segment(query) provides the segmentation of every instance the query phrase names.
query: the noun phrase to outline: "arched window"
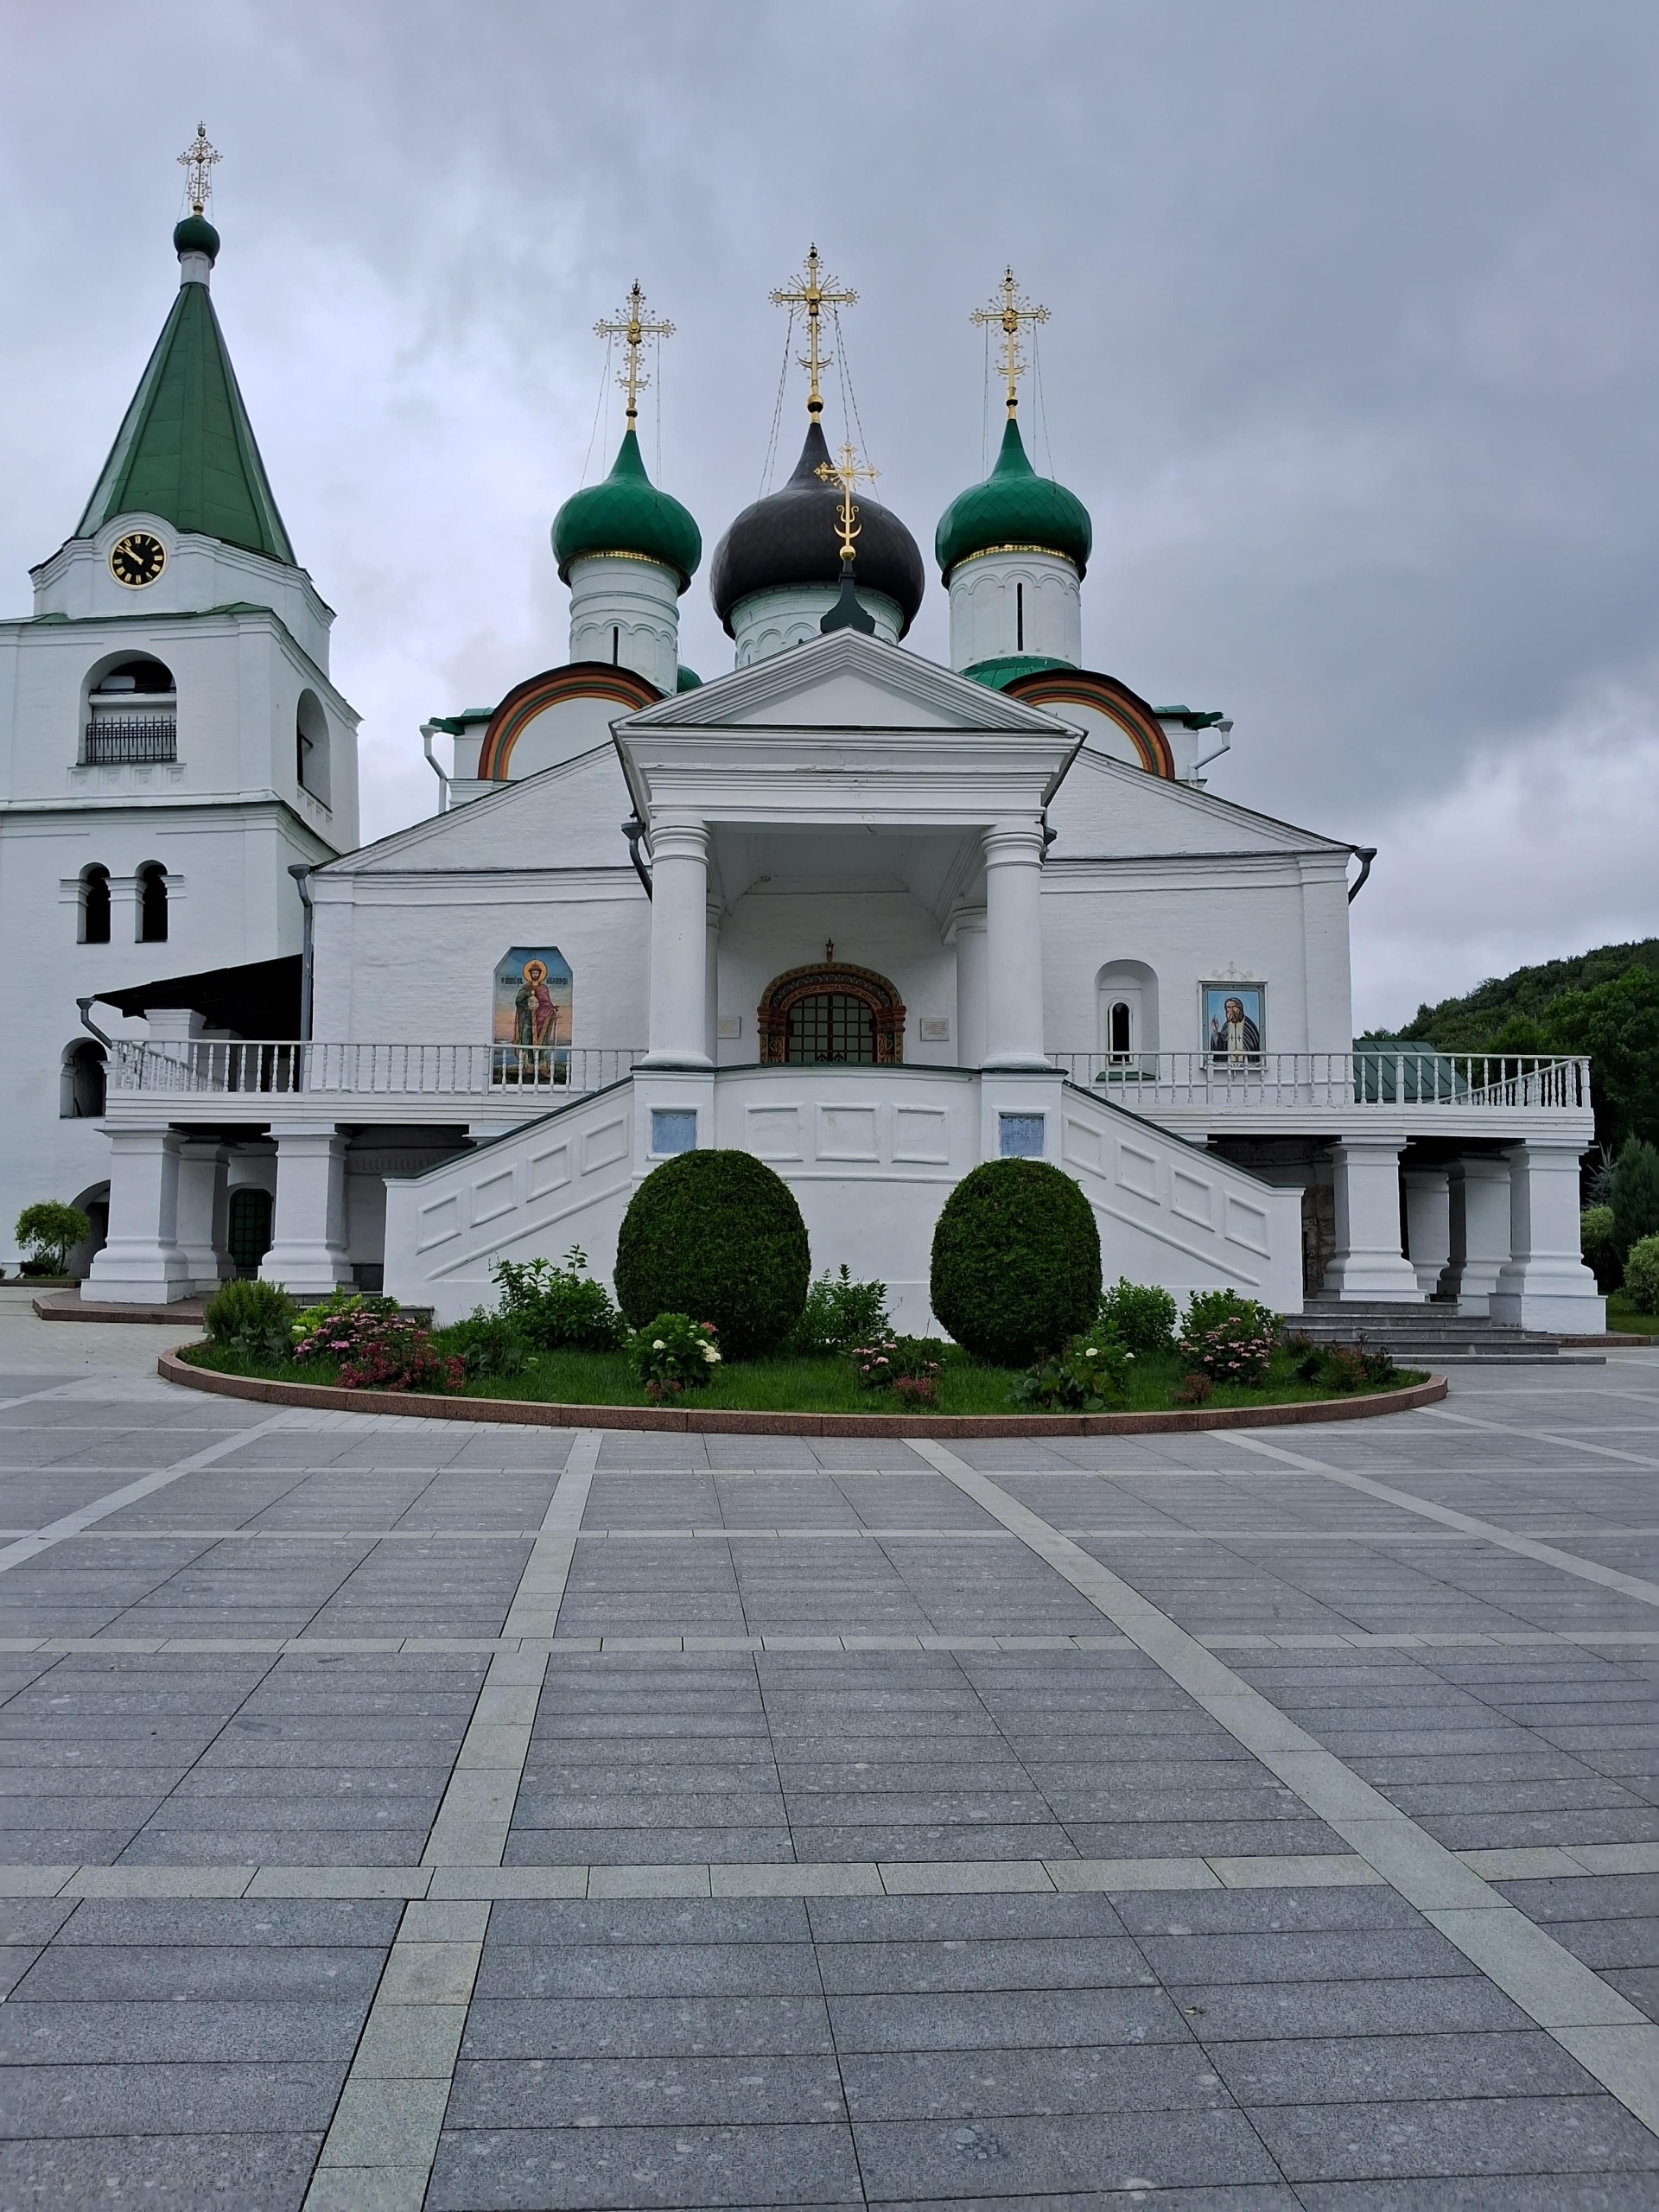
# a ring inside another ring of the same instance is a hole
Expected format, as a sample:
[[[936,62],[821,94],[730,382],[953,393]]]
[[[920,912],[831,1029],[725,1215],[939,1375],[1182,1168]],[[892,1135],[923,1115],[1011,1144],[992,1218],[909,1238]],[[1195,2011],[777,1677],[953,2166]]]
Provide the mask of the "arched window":
[[[238,1185],[229,1193],[227,1244],[229,1255],[239,1275],[254,1274],[271,1243],[272,1200],[270,1192],[255,1185]]]
[[[61,1058],[60,1118],[96,1118],[104,1115],[105,1104],[105,1053],[91,1038],[83,1038],[66,1047]]]
[[[147,862],[137,871],[138,904],[137,941],[143,943],[162,943],[168,938],[167,870],[160,862]]]
[[[895,1065],[902,1063],[906,1009],[893,986],[883,976],[826,957],[825,963],[786,972],[767,987],[758,1008],[757,1025],[763,1063],[804,1065]]]
[[[1108,1050],[1114,1054],[1127,1054],[1131,1049],[1131,1008],[1126,1001],[1116,1000],[1109,1006]]]
[[[1101,968],[1096,977],[1099,1048],[1106,1064],[1096,1079],[1137,1078],[1155,1075],[1160,1039],[1158,980],[1154,970],[1142,961],[1120,960]]]
[[[84,730],[84,763],[90,765],[174,762],[176,759],[176,685],[168,667],[150,657],[133,657],[115,664],[97,677],[88,694],[88,719]]]
[[[111,939],[111,894],[109,870],[100,864],[92,864],[82,869],[79,879],[78,940],[89,944],[108,944]]]
[[[308,690],[301,694],[296,709],[296,776],[299,785],[326,806],[331,805],[331,768],[329,732],[327,716],[316,695]]]

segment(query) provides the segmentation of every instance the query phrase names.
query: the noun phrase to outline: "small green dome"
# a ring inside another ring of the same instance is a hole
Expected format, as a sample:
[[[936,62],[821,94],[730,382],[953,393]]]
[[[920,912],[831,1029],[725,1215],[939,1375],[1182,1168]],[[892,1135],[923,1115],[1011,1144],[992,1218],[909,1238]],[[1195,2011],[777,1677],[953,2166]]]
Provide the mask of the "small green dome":
[[[696,671],[684,664],[678,664],[676,690],[680,694],[702,687],[702,680]]]
[[[1091,548],[1092,532],[1089,513],[1074,494],[1052,479],[1038,476],[1027,458],[1015,419],[1008,418],[996,465],[988,479],[961,493],[945,512],[936,533],[936,557],[947,583],[953,570],[971,556],[1003,546],[1046,550],[1070,562],[1082,578]]]
[[[610,474],[601,482],[576,493],[558,510],[550,534],[561,580],[568,582],[570,565],[582,556],[620,553],[655,562],[676,572],[683,593],[701,561],[702,538],[693,518],[679,502],[651,485],[633,429],[627,429]]]
[[[220,237],[214,226],[201,215],[193,213],[178,222],[172,235],[175,251],[181,255],[190,253],[205,254],[211,261],[215,261],[220,250]]]

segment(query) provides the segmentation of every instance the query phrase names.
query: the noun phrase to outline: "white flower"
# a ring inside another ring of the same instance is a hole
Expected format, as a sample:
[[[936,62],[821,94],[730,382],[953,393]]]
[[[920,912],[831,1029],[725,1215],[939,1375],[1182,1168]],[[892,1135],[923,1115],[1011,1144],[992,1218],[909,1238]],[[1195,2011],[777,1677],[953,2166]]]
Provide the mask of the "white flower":
[[[652,1344],[652,1350],[658,1352],[664,1351],[666,1348],[664,1339],[655,1339]]]
[[[1084,1357],[1090,1359],[1095,1359],[1100,1356],[1096,1347],[1091,1346],[1086,1349]]]
[[[702,1356],[706,1363],[718,1363],[721,1357],[719,1353],[712,1344],[705,1344],[701,1348]]]

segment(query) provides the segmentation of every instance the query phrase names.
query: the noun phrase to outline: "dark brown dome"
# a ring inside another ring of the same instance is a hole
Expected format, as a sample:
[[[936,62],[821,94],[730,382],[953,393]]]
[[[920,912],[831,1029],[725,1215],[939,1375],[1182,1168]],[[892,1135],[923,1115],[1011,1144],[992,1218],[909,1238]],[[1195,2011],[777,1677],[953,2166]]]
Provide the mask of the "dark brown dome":
[[[710,571],[710,596],[729,635],[733,607],[753,594],[805,584],[839,585],[841,565],[836,516],[842,493],[836,479],[818,477],[817,469],[831,461],[820,423],[812,421],[796,470],[780,489],[744,510],[729,527],[716,549]],[[853,578],[860,592],[883,595],[898,605],[901,616],[900,636],[908,630],[925,593],[925,569],[918,546],[902,521],[871,498],[856,499],[860,530]]]

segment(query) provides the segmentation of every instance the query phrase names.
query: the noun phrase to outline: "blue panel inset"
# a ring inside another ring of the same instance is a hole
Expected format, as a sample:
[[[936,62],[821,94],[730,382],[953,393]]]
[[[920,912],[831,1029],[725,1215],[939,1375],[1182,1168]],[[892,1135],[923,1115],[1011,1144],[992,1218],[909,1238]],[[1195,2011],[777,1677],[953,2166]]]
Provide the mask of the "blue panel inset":
[[[1002,1158],[1043,1158],[1045,1152],[1046,1116],[1041,1114],[1003,1113],[1000,1115],[1000,1152]]]
[[[653,1109],[652,1112],[652,1134],[651,1150],[653,1156],[669,1156],[696,1149],[697,1141],[697,1114],[696,1109]]]

